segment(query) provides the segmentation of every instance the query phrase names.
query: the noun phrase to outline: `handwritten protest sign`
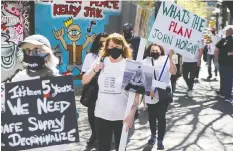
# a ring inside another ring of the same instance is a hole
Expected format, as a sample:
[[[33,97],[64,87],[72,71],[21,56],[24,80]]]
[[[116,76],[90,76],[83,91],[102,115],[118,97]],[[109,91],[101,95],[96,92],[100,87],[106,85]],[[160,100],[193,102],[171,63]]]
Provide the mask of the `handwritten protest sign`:
[[[9,83],[5,83],[5,104],[1,104],[5,106],[5,112],[2,112],[1,128],[2,140],[2,150],[23,150],[42,147],[64,144],[75,142],[78,140],[76,111],[75,108],[75,100],[74,95],[73,80],[72,76],[62,76],[60,77],[53,77],[45,80],[40,79]]]
[[[190,58],[194,58],[199,48],[199,43],[201,42],[201,38],[206,22],[206,20],[197,15],[190,12],[177,5],[174,3],[167,1],[162,1],[161,5],[149,37],[149,41],[162,45],[166,48],[168,49],[172,48],[178,53],[182,55]]]

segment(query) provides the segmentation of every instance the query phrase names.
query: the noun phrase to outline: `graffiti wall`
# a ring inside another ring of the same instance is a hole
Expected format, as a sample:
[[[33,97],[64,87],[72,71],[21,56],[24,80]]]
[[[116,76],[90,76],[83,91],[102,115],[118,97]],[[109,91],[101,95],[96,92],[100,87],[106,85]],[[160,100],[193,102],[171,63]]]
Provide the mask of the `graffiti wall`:
[[[22,69],[22,65],[20,63],[16,58],[16,45],[23,40],[24,36],[30,35],[30,31],[29,27],[30,23],[29,19],[30,11],[30,3],[26,2],[16,2],[2,1],[1,6],[1,78],[2,76],[1,81],[10,80],[11,78],[17,71]]]
[[[40,34],[46,36],[50,41],[56,53],[55,53],[60,59],[60,64],[58,68],[61,74],[72,73],[74,76],[75,81],[74,82],[76,86],[81,84],[81,77],[80,73],[85,56],[91,45],[96,35],[100,32],[106,31],[110,29],[109,26],[114,23],[109,22],[109,18],[119,16],[121,11],[121,1],[78,1],[74,2],[72,1],[67,2],[39,2],[35,3],[35,30],[36,34]],[[116,31],[114,28],[112,31]]]

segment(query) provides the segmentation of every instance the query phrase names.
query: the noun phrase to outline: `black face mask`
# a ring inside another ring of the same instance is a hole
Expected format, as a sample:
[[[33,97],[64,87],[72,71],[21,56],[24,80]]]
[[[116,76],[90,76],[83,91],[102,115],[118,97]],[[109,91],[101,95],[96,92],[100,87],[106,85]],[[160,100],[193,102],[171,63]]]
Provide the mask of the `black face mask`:
[[[124,37],[127,41],[128,40],[132,37],[132,33],[131,32],[129,33],[124,33]]]
[[[23,60],[23,62],[27,63],[27,67],[28,69],[36,71],[42,69],[45,65],[45,57],[49,56],[48,55],[47,53],[45,56],[30,56],[25,54]]]
[[[110,51],[110,56],[114,59],[115,59],[119,58],[123,51],[121,50],[123,49],[115,48],[111,48],[113,49],[108,49],[109,53]]]
[[[155,59],[155,60],[159,58],[160,54],[161,53],[156,52],[152,52],[151,55],[151,57]]]

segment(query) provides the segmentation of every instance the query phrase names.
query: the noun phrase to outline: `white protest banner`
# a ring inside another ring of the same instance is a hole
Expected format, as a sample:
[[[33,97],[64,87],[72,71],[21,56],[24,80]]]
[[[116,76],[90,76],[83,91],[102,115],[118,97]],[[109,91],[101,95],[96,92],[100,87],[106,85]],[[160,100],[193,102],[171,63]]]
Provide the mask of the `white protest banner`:
[[[128,130],[126,133],[126,124],[124,124],[122,130],[120,143],[119,147],[119,151],[125,151],[126,146],[128,137]],[[141,38],[138,52],[137,57],[137,61],[141,61],[143,58],[144,53],[146,45],[146,39],[142,38]],[[125,119],[130,112],[132,108],[132,106],[134,102],[135,94],[137,93],[129,92],[128,100],[127,105],[126,111],[125,114]]]
[[[201,41],[202,33],[203,33],[206,22],[206,20],[197,15],[190,12],[177,5],[174,3],[167,1],[163,1],[158,12],[156,19],[153,26],[148,40],[154,43],[159,44],[163,46],[167,49],[173,48],[175,52],[187,57],[192,58],[194,58],[199,48],[199,44]]]

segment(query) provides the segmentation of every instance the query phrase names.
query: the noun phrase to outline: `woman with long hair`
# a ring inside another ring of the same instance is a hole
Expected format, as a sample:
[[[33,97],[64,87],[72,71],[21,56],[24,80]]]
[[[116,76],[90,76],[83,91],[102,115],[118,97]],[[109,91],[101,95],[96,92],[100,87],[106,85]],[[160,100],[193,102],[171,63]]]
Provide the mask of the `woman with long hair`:
[[[98,98],[96,102],[95,113],[95,121],[98,144],[98,151],[111,151],[111,140],[114,133],[115,147],[118,151],[123,125],[123,121],[126,125],[126,130],[128,130],[132,125],[139,100],[139,94],[136,95],[133,106],[130,112],[125,119],[125,115],[128,97],[128,92],[121,89],[122,83],[123,82],[124,68],[126,64],[126,59],[131,59],[132,54],[130,53],[132,52],[130,48],[122,35],[115,33],[108,36],[100,58],[95,61],[90,69],[83,75],[82,84],[88,84],[96,74],[100,72],[98,79],[99,90],[98,93]],[[99,61],[103,60],[103,62]]]
[[[176,67],[172,60],[173,50],[171,50],[169,54],[169,59],[165,54],[164,48],[162,46],[155,44],[150,44],[146,51],[145,57],[147,57],[143,60],[143,64],[153,66],[154,68],[153,80],[153,84],[155,80],[159,80],[163,67],[164,68],[160,81],[161,82],[163,82],[167,87],[165,92],[160,90],[157,87],[155,93],[153,87],[151,90],[150,96],[145,96],[145,100],[148,106],[149,117],[149,121],[151,133],[151,137],[148,142],[148,144],[154,145],[156,136],[156,132],[157,126],[158,128],[158,135],[157,140],[158,140],[157,144],[158,150],[163,150],[164,148],[163,141],[165,133],[166,125],[166,112],[171,98],[168,96],[171,91],[171,82],[170,80],[171,74],[174,75],[176,74]],[[158,122],[158,126],[156,124],[157,120]],[[164,92],[166,93],[161,93],[159,92]]]
[[[83,65],[82,70],[82,74],[84,74],[90,69],[93,62],[99,57],[99,53],[102,48],[103,50],[103,45],[104,47],[106,37],[108,36],[107,33],[102,32],[97,35],[93,43],[89,53],[86,56]],[[92,103],[88,104],[88,119],[91,129],[92,133],[87,144],[90,145],[94,143],[96,139],[96,135],[95,128],[94,119],[95,103],[97,102],[90,102]]]

